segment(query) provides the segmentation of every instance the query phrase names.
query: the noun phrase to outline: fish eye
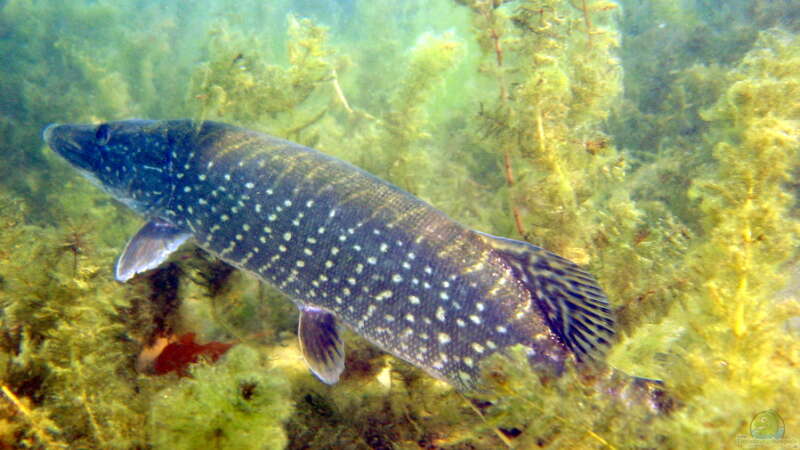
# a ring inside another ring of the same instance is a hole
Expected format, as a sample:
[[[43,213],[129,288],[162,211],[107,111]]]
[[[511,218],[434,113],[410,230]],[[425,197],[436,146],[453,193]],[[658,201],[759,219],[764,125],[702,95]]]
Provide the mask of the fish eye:
[[[96,145],[105,145],[109,142],[111,135],[110,129],[109,125],[104,123],[98,126],[95,133]]]

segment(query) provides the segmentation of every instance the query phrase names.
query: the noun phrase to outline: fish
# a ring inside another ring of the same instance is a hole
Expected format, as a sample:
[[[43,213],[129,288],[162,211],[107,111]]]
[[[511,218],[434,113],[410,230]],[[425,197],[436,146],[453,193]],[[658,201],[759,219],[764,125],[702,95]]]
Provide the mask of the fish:
[[[462,391],[474,390],[480,379],[483,360],[518,344],[524,347],[531,366],[544,374],[561,374],[568,361],[601,361],[615,335],[615,319],[607,297],[595,278],[570,260],[529,243],[471,230],[417,197],[349,163],[313,149],[269,135],[214,121],[132,119],[94,124],[52,124],[43,129],[44,142],[92,182],[145,218],[146,223],[128,242],[115,266],[115,278],[122,283],[158,266],[188,240],[222,260],[283,292],[299,309],[298,334],[301,352],[312,373],[327,385],[337,383],[345,367],[345,350],[340,328],[345,325],[376,346]]]

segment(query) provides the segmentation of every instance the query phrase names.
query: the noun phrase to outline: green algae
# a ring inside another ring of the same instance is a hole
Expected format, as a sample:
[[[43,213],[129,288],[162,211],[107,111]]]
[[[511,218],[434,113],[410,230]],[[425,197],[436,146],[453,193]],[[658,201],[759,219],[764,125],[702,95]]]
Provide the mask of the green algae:
[[[158,393],[149,413],[149,426],[153,448],[176,449],[215,448],[274,449],[284,448],[288,442],[282,423],[293,413],[289,397],[290,387],[285,377],[277,370],[266,370],[258,351],[246,346],[237,346],[229,352],[219,364],[198,366],[193,369],[190,377],[184,378]]]
[[[138,12],[110,2],[10,2],[0,6],[0,55],[18,54],[0,69],[0,145],[4,154],[0,170],[0,360],[5,403],[0,418],[0,443],[30,447],[194,447],[214,441],[218,447],[285,448],[497,448],[509,443],[519,448],[733,447],[757,412],[775,408],[791,430],[797,430],[800,348],[786,321],[800,315],[796,298],[777,298],[796,262],[797,231],[796,186],[800,92],[797,28],[789,2],[732,2],[711,8],[703,2],[559,1],[354,2],[360,31],[329,28],[317,20],[286,14],[286,2],[221,2],[208,10],[178,15],[174,7],[143,6]],[[470,226],[542,245],[587,266],[601,281],[618,313],[620,340],[608,356],[611,364],[630,373],[664,380],[675,409],[659,415],[640,405],[619,405],[573,369],[557,380],[540,380],[514,351],[510,362],[492,362],[486,391],[468,401],[440,382],[348,335],[348,368],[338,386],[326,387],[306,372],[294,343],[295,317],[287,300],[238,274],[211,288],[209,263],[198,257],[181,258],[180,307],[170,332],[197,331],[203,340],[236,341],[237,347],[216,365],[201,363],[191,369],[192,378],[158,377],[136,371],[136,358],[153,337],[147,285],[120,286],[110,281],[113,258],[140,222],[40,148],[39,126],[52,121],[107,120],[132,116],[213,118],[238,123],[321,148],[414,192]],[[273,360],[265,364],[255,345]],[[438,13],[426,19],[425,6]]]
[[[192,86],[189,91],[190,98],[197,104],[197,119],[227,119],[250,125],[271,121],[271,132],[293,138],[297,140],[299,132],[318,119],[298,118],[301,104],[309,109],[310,98],[324,82],[330,80],[333,75],[333,52],[327,45],[327,33],[325,28],[315,25],[308,19],[300,19],[290,16],[288,20],[289,24],[288,67],[267,63],[258,41],[253,35],[246,36],[225,22],[218,23],[210,33],[207,52],[209,60],[194,71]],[[321,112],[308,113],[313,117],[324,114],[324,104]]]

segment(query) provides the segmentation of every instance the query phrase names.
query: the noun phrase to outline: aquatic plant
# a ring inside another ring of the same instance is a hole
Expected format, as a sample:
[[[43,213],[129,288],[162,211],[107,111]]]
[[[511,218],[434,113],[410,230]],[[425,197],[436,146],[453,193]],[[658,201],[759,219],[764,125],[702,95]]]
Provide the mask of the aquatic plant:
[[[3,312],[2,321],[6,336],[2,349],[5,359],[3,378],[6,387],[25,401],[32,412],[31,428],[20,430],[16,438],[28,440],[30,432],[42,445],[51,440],[91,446],[128,447],[142,441],[140,430],[144,405],[135,385],[130,380],[136,378],[124,355],[135,353],[135,345],[124,337],[125,323],[119,320],[120,308],[126,304],[124,296],[112,294],[117,288],[109,281],[105,281],[100,262],[111,262],[89,251],[75,256],[82,259],[79,265],[71,258],[60,257],[63,251],[62,238],[57,230],[28,225],[12,220],[14,211],[3,211],[1,246],[9,252],[0,261],[0,268],[4,281],[0,295]]]
[[[209,60],[195,70],[189,94],[197,108],[196,119],[215,118],[233,120],[239,123],[248,124],[270,123],[271,132],[297,141],[301,132],[319,120],[327,112],[324,105],[308,105],[309,97],[334,76],[333,51],[327,44],[327,29],[314,24],[311,20],[289,16],[288,67],[266,62],[262,41],[251,35],[247,37],[224,21],[219,23],[211,32],[207,50]],[[301,105],[304,110],[313,109],[308,117],[299,117]]]
[[[276,449],[285,447],[288,439],[281,424],[292,415],[292,403],[289,397],[290,386],[281,371],[276,369],[265,370],[264,359],[256,350],[243,345],[232,348],[219,364],[194,366],[191,370],[191,377],[183,378],[176,384],[160,392],[152,404],[149,416],[151,441],[156,448],[186,449],[207,448]]]
[[[502,172],[508,192],[508,205],[516,232],[526,238],[534,238],[529,233],[532,225],[536,224],[536,241],[568,257],[585,262],[590,216],[581,212],[595,192],[593,185],[612,181],[621,175],[618,159],[598,125],[600,120],[607,116],[609,107],[620,91],[620,66],[612,54],[618,39],[612,22],[596,13],[599,8],[589,1],[586,14],[596,15],[591,29],[586,29],[587,22],[583,12],[566,3],[554,2],[522,2],[515,7],[493,7],[490,2],[470,2],[478,37],[484,57],[481,67],[493,83],[493,97],[485,98],[477,130],[481,147],[489,147],[502,161]]]
[[[387,112],[382,115],[380,125],[381,129],[374,144],[381,148],[392,148],[393,152],[383,152],[381,160],[374,160],[368,165],[378,173],[386,173],[388,177],[410,192],[419,192],[417,175],[431,164],[430,154],[422,143],[429,135],[426,130],[429,126],[424,106],[435,88],[443,83],[446,76],[459,61],[461,54],[461,44],[451,35],[436,36],[429,33],[420,36],[409,52],[406,69],[396,88],[391,94]]]
[[[731,436],[740,426],[740,421],[753,416],[760,410],[775,408],[793,422],[798,407],[790,400],[800,395],[796,374],[798,356],[796,339],[786,332],[785,320],[800,313],[800,304],[794,299],[779,301],[775,296],[786,280],[785,266],[794,261],[800,225],[792,208],[796,197],[786,190],[786,184],[798,168],[800,104],[800,55],[797,36],[773,31],[762,33],[754,47],[731,73],[726,91],[713,107],[702,113],[711,125],[709,142],[713,142],[714,164],[688,193],[698,201],[703,214],[702,228],[706,239],[695,248],[689,259],[696,274],[696,289],[680,304],[686,324],[678,341],[683,350],[670,350],[681,358],[680,371],[702,375],[680,379],[676,384],[694,406],[675,422],[686,431],[699,432],[696,422],[700,417],[715,424],[712,430],[703,430],[702,434],[710,443],[722,435]],[[724,413],[716,409],[723,402],[726,406]]]

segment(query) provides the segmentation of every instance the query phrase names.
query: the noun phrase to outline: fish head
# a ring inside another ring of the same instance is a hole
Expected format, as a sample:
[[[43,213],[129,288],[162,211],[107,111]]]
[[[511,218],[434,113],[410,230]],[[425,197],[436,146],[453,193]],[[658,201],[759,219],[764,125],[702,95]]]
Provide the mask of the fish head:
[[[80,124],[50,124],[43,130],[43,138],[49,147],[69,162],[93,183],[111,194],[118,200],[140,213],[148,215],[156,213],[167,205],[172,191],[172,155],[176,153],[175,143],[165,122],[146,120],[127,120],[96,125]]]

